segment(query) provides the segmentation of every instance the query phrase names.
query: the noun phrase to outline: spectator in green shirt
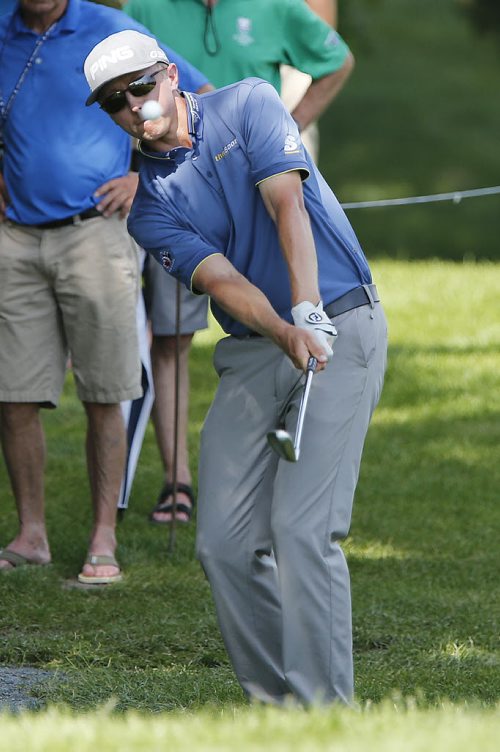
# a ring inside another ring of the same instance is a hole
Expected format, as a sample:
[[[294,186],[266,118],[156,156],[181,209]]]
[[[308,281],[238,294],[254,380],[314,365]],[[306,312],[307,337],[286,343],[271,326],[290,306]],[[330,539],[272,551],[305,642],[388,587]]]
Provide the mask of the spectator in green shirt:
[[[280,64],[287,64],[310,75],[312,82],[304,96],[294,109],[292,115],[301,129],[317,118],[340,90],[353,66],[353,57],[342,38],[302,0],[131,0],[124,7],[125,12],[148,27],[160,40],[169,45],[205,74],[210,81],[218,88],[250,76],[256,76],[268,81],[280,92],[281,87]]]
[[[288,65],[281,65],[281,97],[288,110],[292,111],[305,94],[312,81],[309,75]],[[338,5],[336,0],[304,0],[315,13],[333,28],[337,28]],[[316,163],[318,162],[319,152],[319,132],[318,123],[314,121],[304,128],[301,134],[304,145]]]

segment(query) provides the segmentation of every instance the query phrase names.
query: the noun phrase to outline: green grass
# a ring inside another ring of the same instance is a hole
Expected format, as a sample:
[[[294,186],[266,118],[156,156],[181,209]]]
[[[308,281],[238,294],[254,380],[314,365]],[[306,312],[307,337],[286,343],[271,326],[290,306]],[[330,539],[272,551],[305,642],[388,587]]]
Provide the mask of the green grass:
[[[115,752],[162,752],[166,750],[212,752],[224,750],[287,752],[291,750],[331,752],[403,752],[467,752],[478,750],[482,752],[497,752],[500,727],[498,709],[482,710],[472,707],[446,705],[432,710],[419,710],[414,703],[395,701],[377,707],[365,708],[363,713],[345,710],[304,712],[263,709],[234,709],[204,711],[198,714],[178,714],[149,718],[133,713],[121,718],[109,715],[110,707],[92,715],[79,716],[54,710],[35,717],[25,715],[19,719],[0,717],[0,752]]]
[[[69,375],[60,409],[45,414],[49,459],[47,471],[48,520],[54,563],[49,569],[23,569],[0,576],[0,664],[53,669],[54,678],[34,691],[42,703],[88,713],[88,735],[81,738],[75,717],[42,713],[36,721],[25,722],[2,719],[0,739],[10,739],[16,728],[38,740],[29,749],[48,749],[51,728],[60,727],[86,750],[97,734],[100,749],[142,749],[138,740],[144,733],[144,749],[154,749],[162,733],[185,734],[195,749],[205,723],[222,748],[235,720],[251,750],[262,725],[281,729],[272,749],[284,749],[286,739],[308,727],[339,735],[344,749],[359,750],[373,734],[386,734],[390,744],[369,749],[395,749],[406,732],[414,749],[428,748],[435,735],[449,736],[449,749],[464,749],[468,733],[488,735],[498,722],[500,675],[498,551],[500,469],[497,461],[500,438],[500,265],[491,263],[402,262],[387,260],[372,264],[389,319],[390,349],[386,386],[367,439],[350,536],[345,543],[352,576],[357,701],[366,711],[359,715],[292,716],[261,716],[245,710],[245,701],[228,663],[217,628],[209,588],[194,557],[194,528],[178,529],[176,551],[167,555],[168,531],[148,524],[146,517],[160,484],[160,467],[152,431],[149,426],[129,509],[119,528],[119,557],[127,577],[125,583],[100,592],[75,590],[65,585],[77,573],[85,554],[90,518],[83,454],[83,415]],[[214,329],[198,337],[191,358],[192,388],[190,446],[196,471],[198,431],[216,383],[210,362],[212,345],[219,333]],[[105,720],[92,712],[108,701],[117,712],[136,710],[147,714],[175,711],[168,726],[146,724],[144,719]],[[0,470],[2,543],[9,541],[17,526],[4,466]],[[130,736],[130,747],[119,746],[119,740]],[[386,700],[401,697],[392,710]],[[321,731],[311,739],[321,747]],[[413,738],[414,725],[423,730]]]

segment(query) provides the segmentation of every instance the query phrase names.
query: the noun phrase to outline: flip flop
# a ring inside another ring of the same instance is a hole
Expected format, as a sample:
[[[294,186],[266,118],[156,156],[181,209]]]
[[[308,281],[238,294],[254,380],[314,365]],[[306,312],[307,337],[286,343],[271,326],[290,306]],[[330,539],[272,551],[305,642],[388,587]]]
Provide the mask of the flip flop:
[[[85,584],[91,584],[100,585],[116,583],[122,581],[123,577],[122,572],[116,573],[118,574],[106,576],[99,576],[85,575],[81,572],[78,576],[78,582]],[[114,556],[89,554],[84,562],[94,566],[105,565],[119,567],[119,566]]]
[[[51,562],[43,563],[35,561],[13,551],[6,549],[0,549],[0,560],[6,561],[12,564],[12,568],[6,568],[0,569],[0,571],[13,571],[11,570],[27,566],[47,566]]]

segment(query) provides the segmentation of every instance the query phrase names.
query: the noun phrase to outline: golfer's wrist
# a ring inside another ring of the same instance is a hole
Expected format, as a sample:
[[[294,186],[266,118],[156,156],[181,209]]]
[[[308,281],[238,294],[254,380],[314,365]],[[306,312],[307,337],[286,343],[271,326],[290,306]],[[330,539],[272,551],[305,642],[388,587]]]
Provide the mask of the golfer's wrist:
[[[270,338],[284,351],[288,354],[288,344],[291,332],[295,328],[294,325],[280,318],[279,317],[279,322],[273,326],[273,331],[269,333]]]

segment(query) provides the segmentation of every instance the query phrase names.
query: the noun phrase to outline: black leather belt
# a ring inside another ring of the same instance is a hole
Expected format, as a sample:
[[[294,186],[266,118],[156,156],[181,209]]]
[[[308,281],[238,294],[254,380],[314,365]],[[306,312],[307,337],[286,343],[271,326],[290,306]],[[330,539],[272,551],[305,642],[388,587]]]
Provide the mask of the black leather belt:
[[[352,309],[381,301],[375,284],[369,285],[361,286],[353,289],[324,307],[325,313],[331,318],[335,317]]]
[[[66,226],[78,224],[85,220],[97,217],[103,217],[102,212],[99,211],[93,207],[79,214],[68,217],[64,219],[56,220],[50,222],[32,225],[28,226],[38,229],[54,229]]]

